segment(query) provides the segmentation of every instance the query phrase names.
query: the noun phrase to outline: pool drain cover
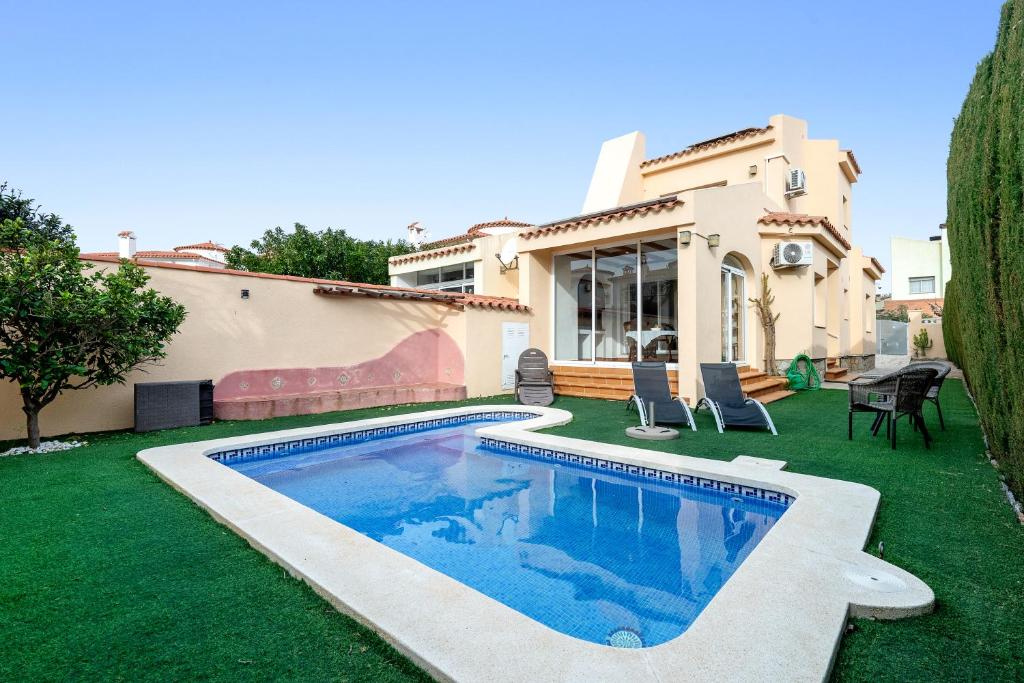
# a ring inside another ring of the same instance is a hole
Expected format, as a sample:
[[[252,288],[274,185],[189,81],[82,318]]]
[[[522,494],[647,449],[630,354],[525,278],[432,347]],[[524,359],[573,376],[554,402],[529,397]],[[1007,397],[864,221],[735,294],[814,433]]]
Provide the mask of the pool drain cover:
[[[638,631],[625,627],[612,632],[608,637],[608,644],[614,647],[625,648],[642,648],[644,643]]]

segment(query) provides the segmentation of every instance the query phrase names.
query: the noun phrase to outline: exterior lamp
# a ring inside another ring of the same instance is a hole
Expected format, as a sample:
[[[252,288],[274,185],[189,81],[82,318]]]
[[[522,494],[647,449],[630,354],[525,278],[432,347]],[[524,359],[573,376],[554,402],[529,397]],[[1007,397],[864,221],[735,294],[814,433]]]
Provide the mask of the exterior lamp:
[[[692,237],[692,232],[688,230],[684,230],[678,232],[678,242],[679,246],[687,246],[691,243]]]
[[[709,248],[714,248],[720,246],[720,234],[711,234],[707,236],[707,240]]]
[[[250,293],[249,289],[241,289],[241,299],[246,300],[250,299]]]

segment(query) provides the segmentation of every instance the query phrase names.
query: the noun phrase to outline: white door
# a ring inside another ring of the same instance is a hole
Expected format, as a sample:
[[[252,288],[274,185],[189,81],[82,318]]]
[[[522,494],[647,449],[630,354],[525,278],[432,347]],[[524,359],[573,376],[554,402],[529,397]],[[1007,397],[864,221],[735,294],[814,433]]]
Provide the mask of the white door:
[[[745,313],[745,277],[744,272],[741,268],[729,264],[728,261],[721,266],[722,317],[721,336],[722,342],[722,362],[742,363],[744,359],[745,341],[744,317]]]
[[[514,388],[515,378],[515,373],[520,355],[529,347],[529,323],[502,323],[502,362],[501,367],[502,389],[509,389]]]

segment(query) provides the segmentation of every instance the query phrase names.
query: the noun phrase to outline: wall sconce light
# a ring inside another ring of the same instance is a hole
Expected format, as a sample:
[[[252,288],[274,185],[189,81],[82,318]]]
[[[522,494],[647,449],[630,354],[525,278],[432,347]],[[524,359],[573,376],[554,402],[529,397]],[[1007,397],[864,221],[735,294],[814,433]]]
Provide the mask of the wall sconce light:
[[[248,289],[241,289],[241,299],[246,300],[250,299],[250,290]]]
[[[758,171],[758,166],[756,165],[750,165],[748,168],[748,173],[750,177],[756,176]]]
[[[692,237],[692,232],[688,230],[684,230],[678,232],[678,242],[679,246],[687,246],[691,243]]]
[[[714,248],[720,246],[720,234],[711,234],[707,236],[707,240],[709,248]]]

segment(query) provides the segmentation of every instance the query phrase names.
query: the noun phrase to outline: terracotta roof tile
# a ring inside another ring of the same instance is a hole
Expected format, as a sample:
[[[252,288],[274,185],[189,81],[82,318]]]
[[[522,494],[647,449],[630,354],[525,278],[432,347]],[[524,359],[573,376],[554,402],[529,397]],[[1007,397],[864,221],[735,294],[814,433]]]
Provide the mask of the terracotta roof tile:
[[[481,236],[482,231],[487,228],[502,227],[533,228],[533,224],[510,220],[506,216],[504,219],[480,223],[473,225],[464,233],[445,238],[434,240],[425,244],[420,248],[423,250],[428,250],[443,246],[448,246],[471,241]]]
[[[174,247],[174,251],[183,250],[203,250],[218,251],[224,253],[230,252],[230,250],[219,244],[214,243],[211,241],[201,243]]]
[[[692,144],[684,149],[670,154],[646,160],[640,163],[640,168],[694,154],[737,141],[757,136],[770,131],[773,127],[770,125],[762,128],[747,128],[708,140],[703,141]]]
[[[397,265],[447,256],[455,254],[464,253],[474,250],[476,246],[469,243],[459,245],[446,248],[437,248],[416,252],[388,259],[390,264]]]
[[[804,226],[808,225],[824,227],[846,250],[853,248],[851,244],[825,216],[819,216],[786,212],[768,212],[757,221],[765,225]]]
[[[451,306],[462,307],[468,306],[482,309],[526,312],[530,309],[515,299],[504,297],[498,297],[433,290],[372,285],[353,283],[338,283],[333,286],[317,286],[314,290],[315,294],[323,296],[358,296],[439,303]]]
[[[209,258],[196,253],[161,250],[150,250],[148,251],[137,251],[134,257],[136,259],[162,259],[193,260],[200,259],[214,262]],[[93,252],[91,253],[80,253],[81,259],[95,259],[104,260],[107,258],[111,258],[119,259],[119,252]]]
[[[470,234],[477,234],[482,230],[487,228],[502,227],[529,228],[535,227],[533,224],[510,220],[506,217],[503,219],[480,223],[471,226],[466,232]]]
[[[561,220],[541,225],[532,230],[522,233],[523,239],[530,239],[553,233],[562,232],[572,229],[583,228],[598,224],[669,210],[684,203],[674,195],[643,202]]]
[[[420,249],[424,251],[430,250],[441,247],[471,242],[480,235],[465,233],[431,241],[422,245]]]
[[[463,294],[463,302],[468,306],[488,309],[518,311],[529,311],[529,307],[522,304],[516,299],[505,297],[500,297],[470,294]]]
[[[861,168],[852,150],[851,149],[841,150],[845,152],[848,156],[854,169],[858,175],[862,173]]]
[[[885,273],[886,271],[880,262],[874,257],[868,257],[872,264],[876,269],[880,273]]]

